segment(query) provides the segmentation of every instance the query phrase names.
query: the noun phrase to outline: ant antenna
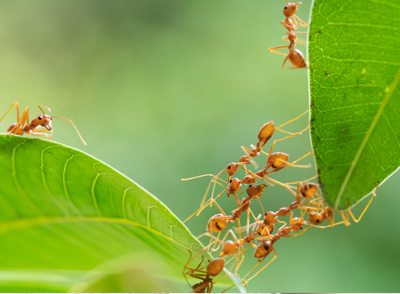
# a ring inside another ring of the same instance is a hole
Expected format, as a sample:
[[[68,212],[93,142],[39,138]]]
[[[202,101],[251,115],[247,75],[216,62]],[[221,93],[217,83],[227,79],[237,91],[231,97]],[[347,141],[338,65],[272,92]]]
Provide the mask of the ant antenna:
[[[62,118],[63,117],[53,116],[52,117],[61,119],[67,121],[71,123],[75,129],[77,133],[80,138],[80,139],[85,146],[87,145],[87,144],[82,137],[75,125],[72,121],[73,120]],[[39,108],[41,108],[40,105]]]
[[[51,109],[49,107],[42,105],[38,105],[39,109],[41,110],[43,114],[45,114],[44,109],[43,111],[42,107],[46,109],[50,112],[51,112]]]

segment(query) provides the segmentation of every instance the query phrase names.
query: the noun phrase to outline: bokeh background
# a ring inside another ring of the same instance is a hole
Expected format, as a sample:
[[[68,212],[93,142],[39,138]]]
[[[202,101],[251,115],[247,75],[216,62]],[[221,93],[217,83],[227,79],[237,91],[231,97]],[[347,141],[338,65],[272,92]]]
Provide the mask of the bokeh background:
[[[121,171],[151,192],[162,201],[183,221],[199,206],[209,179],[181,182],[181,178],[217,172],[242,155],[241,146],[257,143],[257,133],[262,124],[272,120],[277,124],[283,123],[308,109],[308,79],[306,70],[281,70],[283,57],[267,52],[267,48],[286,44],[281,40],[286,31],[279,23],[285,1],[257,0],[246,1],[236,0],[184,0],[44,1],[8,1],[0,1],[0,109],[1,115],[17,99],[22,108],[29,105],[32,117],[39,114],[37,103],[52,107],[52,114],[73,120],[88,143],[88,147],[82,146],[70,123],[54,120],[54,140],[84,150]],[[325,229],[313,229],[298,238],[285,238],[275,245],[279,258],[248,285],[248,292],[399,292],[400,257],[399,214],[400,200],[398,191],[400,175],[396,174],[386,181],[378,191],[378,195],[360,223]],[[276,151],[288,152],[295,159],[311,150],[309,135],[305,134],[277,143]],[[294,199],[281,187],[269,187],[262,200],[266,210],[276,210]],[[314,167],[308,169],[288,169],[276,178],[284,181],[304,180],[316,174]],[[186,223],[195,235],[203,234],[208,218],[217,212],[214,207]],[[287,126],[286,130],[297,131],[307,126],[307,116]],[[297,15],[307,21],[311,3],[304,0]],[[13,111],[0,126],[4,130],[16,119]],[[228,213],[233,208],[231,199],[222,199],[221,204]],[[255,262],[250,253],[243,269]],[[357,215],[368,201],[363,201],[355,210]],[[310,156],[304,163],[314,163]],[[299,45],[300,50],[306,53],[306,47]]]

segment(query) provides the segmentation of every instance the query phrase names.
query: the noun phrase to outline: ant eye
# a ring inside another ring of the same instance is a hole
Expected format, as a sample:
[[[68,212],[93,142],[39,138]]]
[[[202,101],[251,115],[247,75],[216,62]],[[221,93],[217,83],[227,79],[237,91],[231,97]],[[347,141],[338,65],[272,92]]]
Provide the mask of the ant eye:
[[[232,180],[230,180],[229,183],[232,183]]]
[[[38,119],[41,120],[42,118],[43,117],[39,116]]]
[[[285,6],[284,9],[287,9],[288,7],[289,6]]]
[[[52,117],[50,117],[50,120],[52,120]]]

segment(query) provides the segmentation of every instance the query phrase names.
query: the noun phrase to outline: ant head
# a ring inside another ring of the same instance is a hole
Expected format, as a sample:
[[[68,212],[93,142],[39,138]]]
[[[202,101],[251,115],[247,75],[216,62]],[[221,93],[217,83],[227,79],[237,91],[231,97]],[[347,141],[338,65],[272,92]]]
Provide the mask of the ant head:
[[[304,222],[302,218],[295,217],[297,218],[293,218],[290,224],[292,229],[295,231],[300,231],[302,228],[302,224],[303,226]]]
[[[238,168],[238,164],[234,162],[230,163],[226,168],[227,172],[229,176],[233,176],[236,172]]]
[[[286,17],[290,17],[294,15],[296,12],[298,8],[298,6],[302,3],[300,2],[296,3],[288,3],[284,8],[283,13]]]
[[[51,129],[52,131],[52,118],[50,115],[42,114],[32,120],[31,124],[34,125],[41,126],[45,128],[50,131]]]
[[[309,211],[309,221],[315,225],[316,225],[320,224],[323,220],[322,215],[320,213],[314,212]]]

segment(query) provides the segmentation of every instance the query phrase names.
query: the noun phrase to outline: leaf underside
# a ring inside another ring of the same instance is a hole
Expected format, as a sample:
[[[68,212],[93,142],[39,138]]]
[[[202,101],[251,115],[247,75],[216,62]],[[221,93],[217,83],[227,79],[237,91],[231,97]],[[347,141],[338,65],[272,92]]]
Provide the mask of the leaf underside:
[[[139,283],[133,283],[132,288],[105,288],[110,292],[170,292],[179,290],[190,291],[182,276],[183,268],[189,257],[188,249],[198,253],[203,247],[186,228],[161,202],[135,183],[110,167],[86,154],[59,144],[43,140],[13,136],[0,136],[0,236],[0,292],[64,292],[71,289],[83,291],[96,289],[85,285],[85,278],[98,274],[105,274],[117,266],[106,266],[111,262],[115,263],[119,260],[124,265],[128,259],[133,267],[125,271],[135,273],[155,273],[161,277],[152,283],[145,283],[147,288],[134,288]],[[137,281],[147,279],[137,275]],[[162,278],[170,282],[162,283]],[[136,258],[130,257],[135,253]]]
[[[310,25],[309,40],[311,127],[312,140],[323,196],[331,207],[338,210],[349,208],[371,192],[400,167],[400,42],[398,36],[400,29],[400,5],[397,0],[385,1],[372,0],[340,1],[328,1],[316,0],[312,9],[312,21]]]

